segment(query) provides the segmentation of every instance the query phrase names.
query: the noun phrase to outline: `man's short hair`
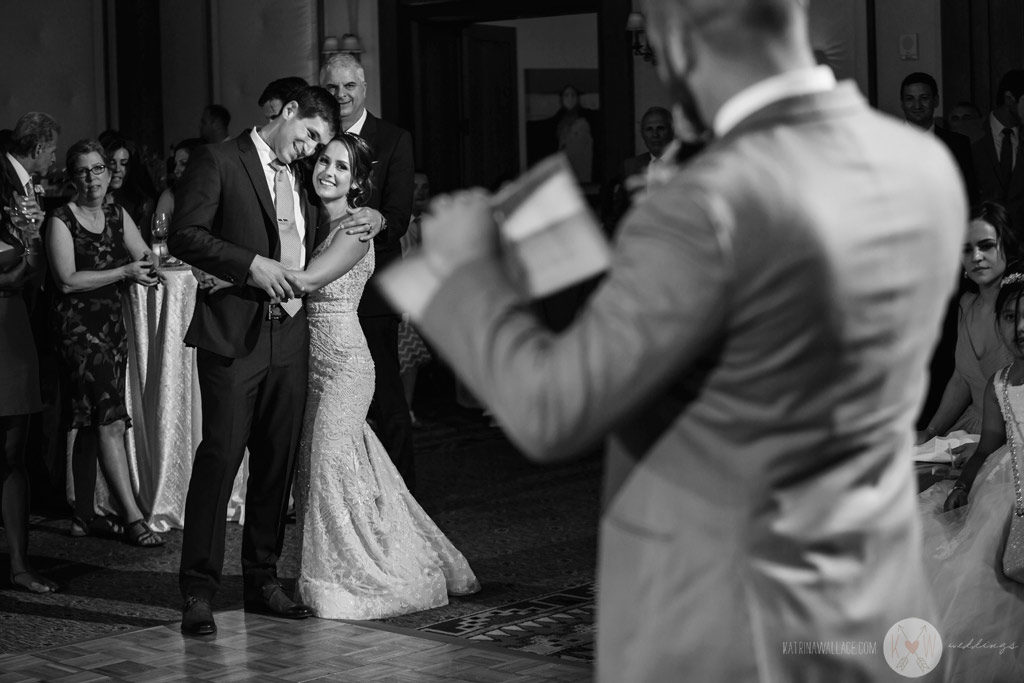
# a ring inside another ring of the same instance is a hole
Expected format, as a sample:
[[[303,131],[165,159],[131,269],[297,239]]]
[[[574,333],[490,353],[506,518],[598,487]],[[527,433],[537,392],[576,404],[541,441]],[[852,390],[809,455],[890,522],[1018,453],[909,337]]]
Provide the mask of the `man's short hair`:
[[[331,56],[323,66],[320,71],[320,77],[321,83],[327,71],[336,68],[351,68],[355,69],[360,80],[365,83],[365,72],[363,67],[357,57],[350,53],[338,53]]]
[[[265,88],[259,98],[257,104],[261,107],[267,102],[275,99],[281,101],[282,105],[294,99],[294,95],[300,90],[308,86],[307,81],[300,77],[294,76],[290,76],[271,81]]]
[[[900,90],[901,97],[905,88],[914,84],[922,84],[929,87],[933,96],[937,96],[939,94],[936,80],[929,74],[922,72],[915,72],[906,76],[901,83]]]
[[[311,118],[318,117],[327,122],[331,129],[329,133],[332,137],[341,130],[341,119],[337,100],[327,89],[317,86],[307,86],[296,93],[289,101],[295,101],[298,105],[298,117],[303,118]]]
[[[1015,69],[1007,72],[1000,78],[996,94],[996,106],[1002,106],[1004,94],[1008,91],[1016,98],[1020,98],[1024,93],[1024,70],[1020,69]]]
[[[645,111],[641,117],[641,123],[650,116],[658,115],[664,117],[670,124],[672,121],[672,116],[668,109],[660,106],[652,106]]]
[[[806,0],[656,0],[655,5],[673,5],[711,48],[723,54],[742,54],[750,51],[748,42],[787,37],[794,25],[794,18],[801,12],[806,12]]]
[[[37,145],[52,142],[60,132],[60,126],[55,119],[46,113],[38,112],[29,112],[20,117],[13,130],[10,140],[10,153],[15,156],[27,157],[31,155]]]
[[[230,125],[231,115],[227,108],[218,104],[211,104],[206,107],[204,111],[208,115],[211,120],[219,122],[226,131]]]

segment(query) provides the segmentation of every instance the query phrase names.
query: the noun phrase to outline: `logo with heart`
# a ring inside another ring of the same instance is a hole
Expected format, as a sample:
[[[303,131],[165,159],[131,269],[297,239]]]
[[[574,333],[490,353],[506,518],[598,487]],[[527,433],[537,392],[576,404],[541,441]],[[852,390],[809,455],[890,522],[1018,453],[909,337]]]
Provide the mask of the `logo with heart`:
[[[940,661],[943,649],[941,636],[933,625],[923,619],[911,617],[899,621],[889,629],[883,642],[883,654],[888,665],[901,676],[909,678],[916,678],[931,672]]]

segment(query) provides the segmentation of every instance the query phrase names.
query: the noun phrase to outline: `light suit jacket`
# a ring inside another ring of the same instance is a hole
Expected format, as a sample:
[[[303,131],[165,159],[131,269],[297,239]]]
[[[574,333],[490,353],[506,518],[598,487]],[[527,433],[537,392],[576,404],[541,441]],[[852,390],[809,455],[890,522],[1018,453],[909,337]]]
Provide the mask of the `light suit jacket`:
[[[829,92],[780,100],[749,116],[625,216],[610,272],[572,326],[557,336],[545,330],[520,302],[496,259],[465,264],[444,281],[423,312],[420,328],[492,410],[515,443],[538,460],[564,459],[602,438],[607,441],[605,497],[600,536],[597,673],[600,681],[902,681],[884,662],[882,641],[891,625],[907,616],[935,620],[923,573],[911,460],[912,422],[920,407],[927,363],[954,280],[966,218],[963,186],[952,158],[939,141],[870,109],[851,83]],[[874,641],[877,652],[865,656],[783,655],[787,641]]]

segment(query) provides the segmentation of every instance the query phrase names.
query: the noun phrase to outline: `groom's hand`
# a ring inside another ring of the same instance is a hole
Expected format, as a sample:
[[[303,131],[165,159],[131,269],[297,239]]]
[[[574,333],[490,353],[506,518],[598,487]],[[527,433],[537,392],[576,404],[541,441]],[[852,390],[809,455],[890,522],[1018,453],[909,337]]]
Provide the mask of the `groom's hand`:
[[[384,229],[384,216],[377,210],[368,207],[348,208],[348,215],[341,220],[340,227],[349,235],[359,235],[359,240],[363,242],[369,242]]]
[[[287,271],[282,264],[277,261],[257,254],[254,258],[249,270],[248,283],[253,286],[262,290],[272,299],[281,301],[296,297],[286,277]]]

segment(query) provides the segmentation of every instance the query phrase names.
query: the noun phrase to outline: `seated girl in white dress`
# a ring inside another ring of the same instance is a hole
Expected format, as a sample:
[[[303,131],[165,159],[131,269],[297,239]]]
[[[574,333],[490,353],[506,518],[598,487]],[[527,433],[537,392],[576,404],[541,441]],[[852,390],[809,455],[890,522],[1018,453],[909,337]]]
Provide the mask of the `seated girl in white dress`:
[[[925,564],[943,620],[937,625],[945,647],[943,656],[953,681],[1024,681],[1024,586],[1008,578],[1003,571],[1003,556],[1009,522],[1020,494],[1014,484],[1013,457],[1019,467],[1024,466],[1024,287],[1024,271],[1018,268],[1006,271],[995,305],[998,334],[1011,353],[1014,361],[995,373],[984,394],[980,442],[956,482],[942,481],[920,494]]]

